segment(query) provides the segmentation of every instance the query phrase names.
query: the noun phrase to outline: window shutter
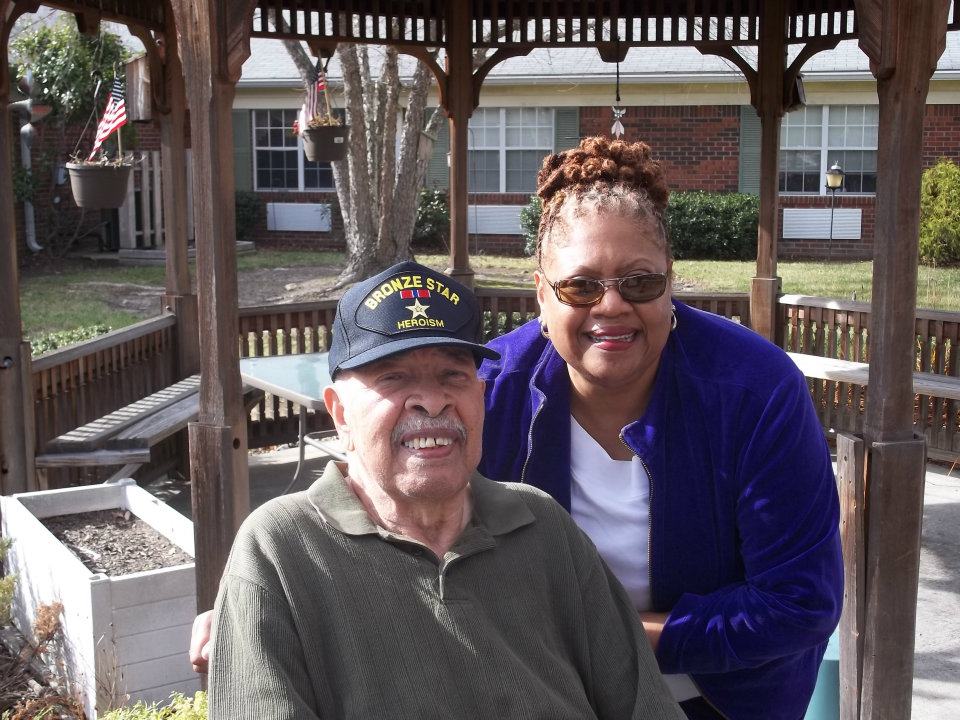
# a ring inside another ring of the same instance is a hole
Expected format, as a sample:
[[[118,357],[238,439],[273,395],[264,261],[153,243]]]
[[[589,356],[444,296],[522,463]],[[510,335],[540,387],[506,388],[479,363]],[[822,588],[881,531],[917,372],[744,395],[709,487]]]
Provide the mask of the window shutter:
[[[554,153],[575,147],[580,143],[579,107],[561,107],[555,109],[554,142]]]
[[[743,193],[759,194],[760,186],[760,166],[761,132],[760,118],[752,106],[747,105],[740,108],[739,174],[739,191]]]
[[[234,157],[235,191],[249,191],[253,189],[252,176],[253,166],[251,124],[251,110],[232,110],[232,117]]]
[[[433,148],[433,152],[428,165],[425,186],[429,189],[440,189],[447,190],[449,186],[449,168],[447,164],[447,156],[450,146],[448,121],[443,110],[440,109],[441,117],[437,130],[437,135]],[[428,108],[426,114],[427,119],[432,115],[433,108]]]

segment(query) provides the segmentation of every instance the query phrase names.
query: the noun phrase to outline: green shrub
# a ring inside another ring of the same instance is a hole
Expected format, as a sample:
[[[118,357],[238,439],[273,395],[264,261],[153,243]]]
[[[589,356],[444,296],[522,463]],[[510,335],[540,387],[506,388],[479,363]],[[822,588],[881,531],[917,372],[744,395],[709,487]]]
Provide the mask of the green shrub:
[[[83,326],[69,330],[55,332],[44,335],[31,342],[32,356],[35,357],[60,348],[97,337],[112,330],[109,326],[101,324]]]
[[[11,617],[12,603],[16,580],[16,575],[11,574],[0,577],[0,627],[5,626],[10,623]],[[0,566],[5,565],[7,553],[12,545],[12,539],[8,537],[4,537],[0,539]]]
[[[256,227],[262,223],[264,215],[265,207],[260,197],[257,193],[249,191],[238,191],[235,195],[236,240],[245,241],[251,238]]]
[[[449,210],[447,194],[444,190],[436,189],[424,189],[419,193],[416,219],[413,234],[411,241],[411,247],[414,251],[429,252],[437,251],[449,253]]]
[[[51,25],[34,23],[36,29],[22,33],[11,45],[15,59],[15,72],[19,76],[32,69],[34,80],[33,96],[39,102],[51,105],[56,116],[65,121],[85,121],[92,110],[92,102],[98,78],[103,80],[99,95],[101,110],[115,74],[118,70],[122,77],[124,63],[131,53],[118,35],[105,31],[92,36],[80,35],[74,18],[67,14]]]
[[[755,259],[756,252],[759,198],[754,195],[735,193],[711,193],[696,191],[672,193],[666,214],[674,257],[680,259]],[[520,222],[525,242],[524,251],[529,256],[534,254],[542,207],[540,199],[532,195],[530,201],[520,212]]]
[[[921,262],[927,265],[943,265],[960,261],[960,167],[957,163],[942,157],[936,165],[923,172],[921,185],[919,255]]]
[[[672,193],[668,207],[667,220],[674,257],[678,259],[744,260],[754,259],[756,255],[759,202],[758,196],[739,193],[711,193],[696,191]]]
[[[101,720],[207,720],[207,697],[205,692],[199,691],[191,698],[178,693],[173,694],[167,707],[156,704],[148,705],[140,701],[134,706],[116,709],[100,716]]]
[[[520,212],[520,224],[524,240],[524,251],[527,256],[531,256],[535,255],[538,230],[542,211],[542,202],[538,196],[532,195],[528,203]]]

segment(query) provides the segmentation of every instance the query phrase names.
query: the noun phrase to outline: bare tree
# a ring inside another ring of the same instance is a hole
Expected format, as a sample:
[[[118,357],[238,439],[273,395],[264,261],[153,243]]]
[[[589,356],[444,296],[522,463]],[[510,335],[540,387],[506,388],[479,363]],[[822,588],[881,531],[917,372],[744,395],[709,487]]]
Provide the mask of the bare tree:
[[[394,263],[411,257],[410,244],[415,223],[418,195],[423,186],[436,132],[443,117],[436,108],[425,123],[427,99],[433,77],[428,68],[419,61],[407,89],[407,105],[401,120],[401,85],[397,50],[392,47],[384,48],[384,57],[376,76],[372,73],[368,49],[366,45],[340,44],[337,51],[342,71],[349,141],[346,160],[331,163],[343,223],[347,257],[346,264],[332,290],[375,273]],[[305,85],[312,82],[313,64],[300,42],[285,41],[284,45],[297,67]]]

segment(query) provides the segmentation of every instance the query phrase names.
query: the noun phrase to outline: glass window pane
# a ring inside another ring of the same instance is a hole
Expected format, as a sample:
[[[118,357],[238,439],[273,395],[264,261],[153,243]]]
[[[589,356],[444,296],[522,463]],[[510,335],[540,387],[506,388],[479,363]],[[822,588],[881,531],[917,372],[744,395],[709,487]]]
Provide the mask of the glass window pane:
[[[848,106],[846,109],[846,125],[862,125],[864,120],[864,106]]]
[[[805,123],[809,125],[821,125],[823,116],[823,106],[808,106],[804,109],[806,110],[805,119]]]
[[[802,147],[804,140],[804,127],[792,127],[788,129],[787,138],[787,147]]]
[[[270,129],[270,145],[273,147],[283,147],[283,131],[279,129]]]
[[[508,126],[505,131],[505,143],[507,147],[519,147],[523,145],[523,132],[520,128]]]
[[[469,151],[469,171],[468,186],[471,192],[500,192],[499,167],[499,151],[482,150],[484,151]]]
[[[874,125],[872,126],[867,126],[864,128],[863,147],[877,148],[878,144],[878,127]]]
[[[258,146],[267,146],[269,142],[269,132],[265,129],[257,129],[255,132],[255,144]]]
[[[845,147],[861,147],[863,144],[863,130],[862,126],[848,126],[846,132],[846,140],[844,144]]]
[[[840,147],[844,146],[845,133],[844,128],[831,125],[828,132],[828,147]]]

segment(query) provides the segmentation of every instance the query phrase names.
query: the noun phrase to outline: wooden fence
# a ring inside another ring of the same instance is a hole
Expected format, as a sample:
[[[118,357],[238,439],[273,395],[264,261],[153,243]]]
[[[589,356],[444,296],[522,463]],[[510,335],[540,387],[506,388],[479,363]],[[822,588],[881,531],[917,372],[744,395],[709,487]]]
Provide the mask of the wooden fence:
[[[176,348],[174,330],[176,319],[173,314],[165,314],[69,347],[47,353],[32,361],[32,375],[36,448],[39,452],[49,440],[142,398],[175,382]],[[95,481],[108,474],[102,469],[88,468],[48,468],[44,485],[58,487]],[[157,459],[165,459],[174,455],[169,444],[156,449]]]
[[[869,362],[869,348],[870,304],[865,302],[844,301],[785,294],[780,299],[782,314],[784,348],[790,351],[865,363]],[[915,370],[958,378],[960,374],[958,347],[960,340],[960,314],[918,309],[915,322]],[[960,402],[918,394],[915,400],[915,429],[927,438],[929,457],[953,460],[960,454]],[[824,427],[836,431],[862,432],[866,392],[863,385],[816,379],[809,381],[813,398]]]

